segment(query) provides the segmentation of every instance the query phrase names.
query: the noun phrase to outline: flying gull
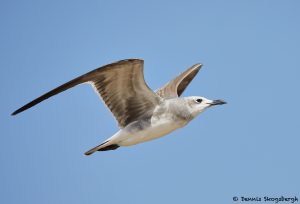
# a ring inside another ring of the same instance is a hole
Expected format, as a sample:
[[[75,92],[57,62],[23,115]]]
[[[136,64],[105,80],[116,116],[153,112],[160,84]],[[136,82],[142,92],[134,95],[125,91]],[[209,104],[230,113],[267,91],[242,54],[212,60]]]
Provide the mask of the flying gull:
[[[115,150],[121,146],[129,146],[155,139],[163,136],[173,131],[186,125],[200,113],[209,107],[225,104],[226,102],[222,100],[210,100],[200,96],[180,97],[183,92],[199,71],[202,65],[197,63],[159,89],[155,92],[150,89],[144,81],[143,68],[144,61],[141,59],[127,59],[103,66],[76,78],[48,92],[25,105],[11,114],[14,115],[18,114],[55,95],[80,84],[88,82],[92,85],[100,97],[113,114],[118,123],[120,130],[112,136],[99,145],[89,150],[84,154],[89,155],[97,151]]]

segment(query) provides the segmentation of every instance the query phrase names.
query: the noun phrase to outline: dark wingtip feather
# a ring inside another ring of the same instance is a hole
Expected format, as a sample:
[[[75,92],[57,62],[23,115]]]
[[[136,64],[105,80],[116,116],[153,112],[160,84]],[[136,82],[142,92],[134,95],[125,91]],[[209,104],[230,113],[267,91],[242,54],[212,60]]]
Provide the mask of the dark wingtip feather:
[[[36,100],[33,101],[23,106],[15,111],[11,114],[13,116],[18,114],[30,108],[36,104],[37,104],[36,101]]]
[[[14,116],[21,112],[19,108],[18,110],[17,110],[10,114],[12,115],[10,116]]]
[[[85,152],[84,154],[87,156],[91,155],[91,154],[95,152]]]

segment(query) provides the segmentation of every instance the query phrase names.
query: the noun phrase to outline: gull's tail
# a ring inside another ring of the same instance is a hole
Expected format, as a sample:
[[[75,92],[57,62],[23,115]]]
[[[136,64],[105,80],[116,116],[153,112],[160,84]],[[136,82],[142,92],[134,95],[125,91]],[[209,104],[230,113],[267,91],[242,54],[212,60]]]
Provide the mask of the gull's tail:
[[[110,140],[106,141],[103,143],[93,148],[86,152],[85,151],[85,155],[87,155],[87,156],[92,154],[97,151],[103,151],[114,150],[120,147],[119,145],[115,144],[109,144]]]

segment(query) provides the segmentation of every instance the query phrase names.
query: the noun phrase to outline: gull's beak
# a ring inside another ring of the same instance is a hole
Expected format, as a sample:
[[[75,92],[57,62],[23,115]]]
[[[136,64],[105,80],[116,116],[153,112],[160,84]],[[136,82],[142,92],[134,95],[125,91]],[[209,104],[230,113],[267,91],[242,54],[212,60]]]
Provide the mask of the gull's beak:
[[[226,102],[222,100],[213,100],[210,104],[209,102],[210,106],[218,105],[222,105],[227,103]]]

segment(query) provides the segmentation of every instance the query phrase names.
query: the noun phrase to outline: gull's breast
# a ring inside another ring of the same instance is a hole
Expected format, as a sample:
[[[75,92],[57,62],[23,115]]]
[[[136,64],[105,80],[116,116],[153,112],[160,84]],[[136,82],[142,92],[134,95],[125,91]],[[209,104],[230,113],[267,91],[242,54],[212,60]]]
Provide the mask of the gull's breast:
[[[177,129],[182,127],[186,124],[182,121],[175,120],[171,117],[165,116],[166,117],[152,118],[151,120],[151,124],[149,121],[149,124],[143,128],[142,127],[141,129],[139,124],[134,125],[140,127],[138,128],[131,127],[131,128],[128,133],[128,137],[120,142],[119,145],[124,146],[128,146],[133,145],[151,140],[156,139],[168,134]]]

